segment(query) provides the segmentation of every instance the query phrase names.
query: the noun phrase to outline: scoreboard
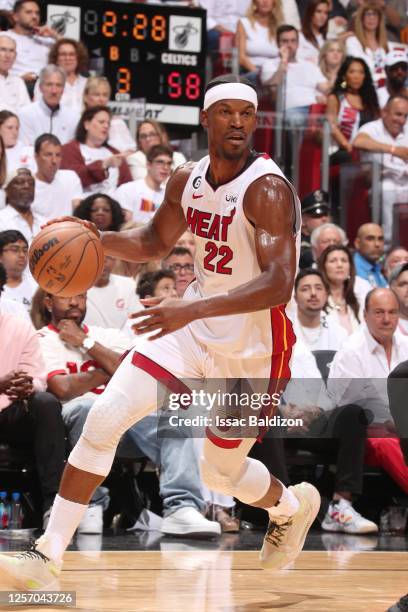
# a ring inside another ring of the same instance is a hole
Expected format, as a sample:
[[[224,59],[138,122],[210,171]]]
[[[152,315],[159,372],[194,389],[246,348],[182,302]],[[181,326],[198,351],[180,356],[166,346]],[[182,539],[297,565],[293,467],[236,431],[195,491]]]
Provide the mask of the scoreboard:
[[[89,50],[92,72],[107,77],[112,87],[112,97],[114,101],[131,105],[133,101],[145,99],[145,115],[167,124],[194,127],[199,124],[199,111],[202,106],[205,82],[205,58],[206,14],[203,10],[184,7],[138,4],[134,3],[108,2],[104,0],[87,0],[83,2],[72,0],[55,0],[46,6],[46,22],[63,36],[82,41]]]

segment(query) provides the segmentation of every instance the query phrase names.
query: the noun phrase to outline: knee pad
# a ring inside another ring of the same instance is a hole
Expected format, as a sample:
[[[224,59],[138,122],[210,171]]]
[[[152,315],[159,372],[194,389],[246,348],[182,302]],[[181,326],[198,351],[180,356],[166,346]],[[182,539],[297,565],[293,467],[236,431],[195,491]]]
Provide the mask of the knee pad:
[[[233,496],[233,492],[234,486],[229,475],[221,474],[215,466],[211,464],[204,458],[202,458],[200,464],[201,477],[204,483],[208,488],[208,489],[223,493],[223,494]]]

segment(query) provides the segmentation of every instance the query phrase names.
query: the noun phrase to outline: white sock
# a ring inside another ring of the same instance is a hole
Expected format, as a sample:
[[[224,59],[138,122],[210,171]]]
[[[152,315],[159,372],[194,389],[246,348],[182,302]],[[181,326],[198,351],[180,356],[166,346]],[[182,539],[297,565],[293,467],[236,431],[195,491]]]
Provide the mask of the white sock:
[[[283,489],[282,494],[276,505],[270,508],[266,508],[271,518],[275,518],[278,516],[285,516],[289,517],[296,513],[299,508],[299,502],[297,498],[292,491],[287,488],[281,483]]]
[[[60,565],[64,553],[70,542],[88,506],[64,499],[57,494],[54,501],[46,531],[42,537],[37,540],[36,545],[39,551]]]

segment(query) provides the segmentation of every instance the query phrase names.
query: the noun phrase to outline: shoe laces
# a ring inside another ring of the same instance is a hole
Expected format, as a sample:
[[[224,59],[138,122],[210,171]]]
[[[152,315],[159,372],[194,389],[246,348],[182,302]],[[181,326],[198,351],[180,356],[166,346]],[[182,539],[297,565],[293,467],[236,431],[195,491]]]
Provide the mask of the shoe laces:
[[[280,523],[270,520],[268,525],[267,532],[265,538],[268,542],[277,547],[282,543],[282,539],[284,536],[287,530],[292,524],[292,520],[290,517],[286,522]]]
[[[45,563],[49,562],[50,560],[49,558],[42,553],[36,548],[35,544],[33,544],[29,550],[23,552],[18,554],[17,557],[20,559],[26,559],[41,560]]]

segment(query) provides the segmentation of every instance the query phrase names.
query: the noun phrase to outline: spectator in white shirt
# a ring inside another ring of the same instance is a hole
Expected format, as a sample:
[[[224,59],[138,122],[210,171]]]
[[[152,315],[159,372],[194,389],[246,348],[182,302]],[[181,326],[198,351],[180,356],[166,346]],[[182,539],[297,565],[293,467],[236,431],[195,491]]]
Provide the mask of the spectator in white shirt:
[[[53,46],[50,50],[48,61],[49,64],[57,65],[64,70],[66,76],[66,80],[63,94],[60,103],[71,108],[77,107],[81,113],[83,102],[83,95],[88,78],[82,75],[88,72],[89,62],[89,57],[87,49],[83,43],[67,38],[60,38]],[[38,80],[34,89],[34,101],[38,101],[41,97]]]
[[[35,176],[35,198],[31,209],[49,220],[58,216],[72,215],[73,210],[83,197],[82,186],[77,174],[70,170],[60,170],[62,158],[62,147],[58,138],[51,134],[43,134],[35,141],[35,158],[37,165],[37,172]]]
[[[369,67],[376,87],[383,86],[385,79],[385,65],[386,55],[389,49],[387,39],[385,25],[385,20],[383,12],[376,2],[371,0],[362,4],[355,13],[354,20],[354,29],[355,35],[351,36],[346,39],[346,51],[348,56],[362,58]]]
[[[398,329],[404,336],[408,337],[408,263],[403,263],[394,268],[390,275],[389,280],[391,289],[393,289],[399,299],[400,309],[400,313],[398,325]]]
[[[108,195],[101,193],[97,193],[91,195],[86,198],[75,208],[74,215],[81,219],[90,221],[95,224],[99,231],[120,231],[125,221],[125,215],[119,203]]]
[[[7,177],[5,186],[7,206],[0,211],[0,231],[11,229],[19,230],[24,236],[29,244],[32,240],[40,230],[42,225],[46,224],[46,219],[31,210],[31,205],[34,199],[35,180],[28,168],[22,168],[15,171]]]
[[[33,145],[37,137],[44,133],[50,133],[56,135],[63,145],[74,137],[76,127],[80,117],[79,110],[60,105],[61,99],[64,89],[66,79],[64,71],[60,68],[54,65],[49,65],[41,71],[39,81],[40,83],[39,88],[42,95],[40,100],[32,103],[20,110],[19,115],[21,123],[21,138],[24,143],[29,145]]]
[[[391,272],[392,274],[393,269],[399,266],[408,262],[408,250],[401,246],[397,246],[387,253],[384,263],[384,274],[389,283]]]
[[[87,307],[85,321],[86,325],[117,329],[121,330],[133,337],[135,337],[128,324],[130,314],[142,310],[143,308],[136,294],[136,284],[133,278],[128,278],[111,273],[115,265],[115,258],[109,256],[105,256],[104,267],[101,275],[93,286],[87,291]]]
[[[317,65],[319,57],[319,52],[326,40],[328,28],[329,14],[330,9],[328,0],[310,0],[302,19],[302,29],[299,35],[299,42],[298,59],[309,61]]]
[[[348,336],[347,332],[339,325],[335,319],[324,311],[328,297],[328,289],[325,281],[320,271],[311,269],[306,269],[299,272],[295,280],[294,293],[297,306],[297,312],[294,322],[294,329],[295,333],[311,351],[318,350],[332,350],[337,351]]]
[[[209,52],[218,50],[220,37],[223,32],[235,33],[237,28],[238,19],[245,16],[251,0],[224,0],[220,2],[216,0],[199,0],[199,5],[207,11],[207,47]]]
[[[19,139],[20,122],[18,116],[10,111],[4,110],[0,112],[0,135],[4,143],[7,162],[7,171],[10,173],[17,168],[28,167],[32,172],[36,172],[36,164],[34,158],[34,147],[23,144]],[[0,208],[2,207],[0,203]]]
[[[35,0],[17,0],[13,9],[13,17],[15,24],[13,28],[7,31],[7,35],[12,37],[16,41],[17,47],[17,58],[12,70],[12,74],[23,78],[27,85],[33,87],[36,80],[41,70],[46,66],[48,53],[51,46],[59,37],[58,33],[47,25],[40,26],[40,4]]]
[[[314,261],[317,262],[320,256],[327,247],[333,245],[342,245],[347,246],[348,240],[345,232],[341,227],[329,222],[330,223],[325,223],[317,227],[312,231],[310,240]]]
[[[408,58],[407,51],[404,47],[404,50],[400,49],[393,49],[386,55],[385,68],[386,78],[384,86],[377,89],[377,92],[380,108],[384,108],[387,102],[390,97],[399,96],[408,97],[408,89],[405,84],[408,77]]]
[[[83,101],[84,109],[91,109],[100,106],[107,106],[112,94],[112,88],[107,78],[102,76],[92,76],[87,79],[83,92]],[[121,152],[136,150],[136,144],[125,122],[120,116],[112,115],[110,125],[108,141],[109,145]]]
[[[28,314],[30,311],[32,299],[37,286],[28,269],[28,243],[22,233],[16,230],[6,230],[0,233],[0,262],[5,268],[7,275],[7,281],[4,287],[3,296],[9,299],[19,303],[26,309]]]
[[[299,43],[299,35],[297,30],[291,26],[283,25],[277,29],[277,41],[281,59],[267,60],[263,65],[261,73],[261,80],[264,85],[272,86],[277,85],[285,88],[285,104],[286,118],[296,121],[305,119],[309,111],[309,106],[319,101],[325,100],[325,95],[329,89],[329,85],[319,68],[311,63],[297,58]]]
[[[127,220],[132,220],[138,222],[145,223],[150,220],[156,210],[160,205],[164,198],[164,189],[163,185],[167,180],[170,175],[173,162],[173,155],[171,149],[163,145],[156,145],[149,150],[147,154],[147,177],[126,183],[118,188],[115,195],[121,206],[126,212]]]
[[[368,123],[360,128],[353,143],[355,147],[366,152],[366,158],[376,153],[382,153],[382,216],[385,242],[386,246],[391,244],[393,220],[393,207],[396,202],[408,202],[408,173],[407,169],[408,153],[408,131],[407,127],[408,109],[408,100],[400,95],[389,99],[382,113],[382,118]]]
[[[30,103],[30,98],[25,84],[21,77],[11,75],[10,71],[16,59],[16,44],[15,40],[5,34],[0,34],[0,109],[11,110],[15,112],[24,106]]]

